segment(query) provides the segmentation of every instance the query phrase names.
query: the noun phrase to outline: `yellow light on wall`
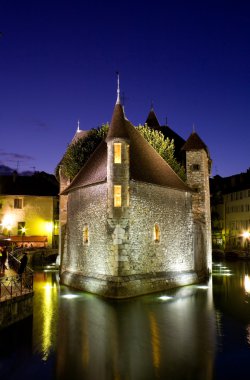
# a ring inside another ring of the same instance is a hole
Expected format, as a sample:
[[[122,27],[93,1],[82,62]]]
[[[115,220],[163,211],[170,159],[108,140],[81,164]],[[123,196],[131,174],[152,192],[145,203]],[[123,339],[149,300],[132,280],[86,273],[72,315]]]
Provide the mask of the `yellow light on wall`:
[[[8,233],[10,233],[10,231],[12,228],[14,223],[13,218],[13,216],[9,214],[6,214],[3,219],[2,224],[3,229],[7,229]]]
[[[53,223],[51,222],[45,222],[45,229],[47,233],[51,233],[53,229]]]

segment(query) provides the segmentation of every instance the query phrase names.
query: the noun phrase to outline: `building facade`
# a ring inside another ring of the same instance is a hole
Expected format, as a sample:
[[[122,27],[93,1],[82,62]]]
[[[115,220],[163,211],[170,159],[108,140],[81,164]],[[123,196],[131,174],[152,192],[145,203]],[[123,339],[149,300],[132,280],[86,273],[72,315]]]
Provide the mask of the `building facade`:
[[[219,176],[215,176],[211,181],[212,197],[212,225],[213,229],[212,238],[214,248],[219,248],[227,250],[234,249],[242,249],[249,250],[250,236],[250,171],[248,168],[247,172],[223,178]]]
[[[125,117],[120,101],[119,92],[106,140],[101,143],[84,166],[70,184],[66,186],[66,179],[62,177],[60,210],[61,216],[61,263],[60,274],[62,283],[79,289],[113,298],[124,298],[162,290],[172,287],[195,283],[205,278],[211,270],[211,243],[209,177],[209,168],[210,158],[206,147],[197,134],[193,133],[187,141],[183,148],[187,156],[188,172],[188,180],[185,184],[169,166],[147,142]]]
[[[59,233],[59,186],[54,176],[43,173],[36,173],[32,176],[20,176],[15,173],[11,176],[0,176],[0,233],[3,238],[8,238],[18,245],[28,246],[58,247]]]

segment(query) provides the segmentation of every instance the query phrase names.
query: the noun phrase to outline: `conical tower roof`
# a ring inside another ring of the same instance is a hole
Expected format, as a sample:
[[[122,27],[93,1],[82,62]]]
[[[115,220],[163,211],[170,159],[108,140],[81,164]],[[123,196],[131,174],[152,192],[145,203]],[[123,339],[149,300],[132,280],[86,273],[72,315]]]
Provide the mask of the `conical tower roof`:
[[[194,130],[185,143],[182,148],[182,150],[188,151],[193,150],[205,150],[207,153],[210,157],[208,149],[206,145],[195,131]]]
[[[110,125],[108,133],[106,139],[107,142],[112,139],[115,138],[124,138],[128,139],[129,135],[125,124],[128,122],[125,118],[124,111],[122,106],[120,103],[116,103]]]
[[[109,131],[106,140],[101,143],[68,187],[62,194],[66,194],[74,189],[99,182],[106,181],[107,177],[107,144],[110,140],[118,138],[127,139],[130,146],[130,180],[139,181],[177,189],[184,191],[189,191],[189,188],[165,161],[144,138],[140,133],[125,117],[121,104],[118,101],[115,106]]]
[[[150,111],[146,120],[145,124],[147,124],[150,128],[158,130],[160,129],[160,124],[155,113],[154,109],[151,107]]]

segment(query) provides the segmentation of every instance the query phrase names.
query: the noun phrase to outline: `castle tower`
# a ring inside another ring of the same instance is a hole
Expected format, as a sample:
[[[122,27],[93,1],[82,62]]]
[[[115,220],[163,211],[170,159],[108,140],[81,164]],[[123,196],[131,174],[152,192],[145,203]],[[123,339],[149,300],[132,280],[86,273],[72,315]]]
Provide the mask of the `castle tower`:
[[[107,201],[108,219],[108,223],[112,237],[112,248],[113,254],[117,261],[117,275],[121,275],[125,273],[128,268],[127,258],[128,250],[129,207],[129,183],[130,179],[129,158],[129,137],[126,128],[125,123],[128,123],[124,115],[124,111],[120,101],[119,76],[118,79],[117,99],[112,118],[108,134],[106,139],[107,145],[107,182],[108,196]]]
[[[201,139],[196,132],[193,132],[188,139],[182,148],[186,153],[186,162],[187,184],[193,189],[192,202],[192,206],[195,229],[194,234],[195,256],[195,263],[197,272],[202,274],[206,271],[211,272],[212,265],[211,230],[210,196],[209,179],[211,168],[211,161],[208,149],[204,142]]]

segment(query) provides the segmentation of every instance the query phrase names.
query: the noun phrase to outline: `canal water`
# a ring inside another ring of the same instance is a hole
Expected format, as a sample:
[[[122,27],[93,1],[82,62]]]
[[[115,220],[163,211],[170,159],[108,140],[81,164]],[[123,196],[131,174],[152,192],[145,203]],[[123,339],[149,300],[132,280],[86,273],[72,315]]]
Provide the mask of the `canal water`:
[[[34,312],[33,316],[5,330],[0,333],[0,379],[51,379],[127,380],[232,380],[250,377],[250,262],[218,262],[213,264],[213,275],[208,283],[196,285],[122,301],[113,301],[60,286],[57,272],[36,272],[35,279]]]

